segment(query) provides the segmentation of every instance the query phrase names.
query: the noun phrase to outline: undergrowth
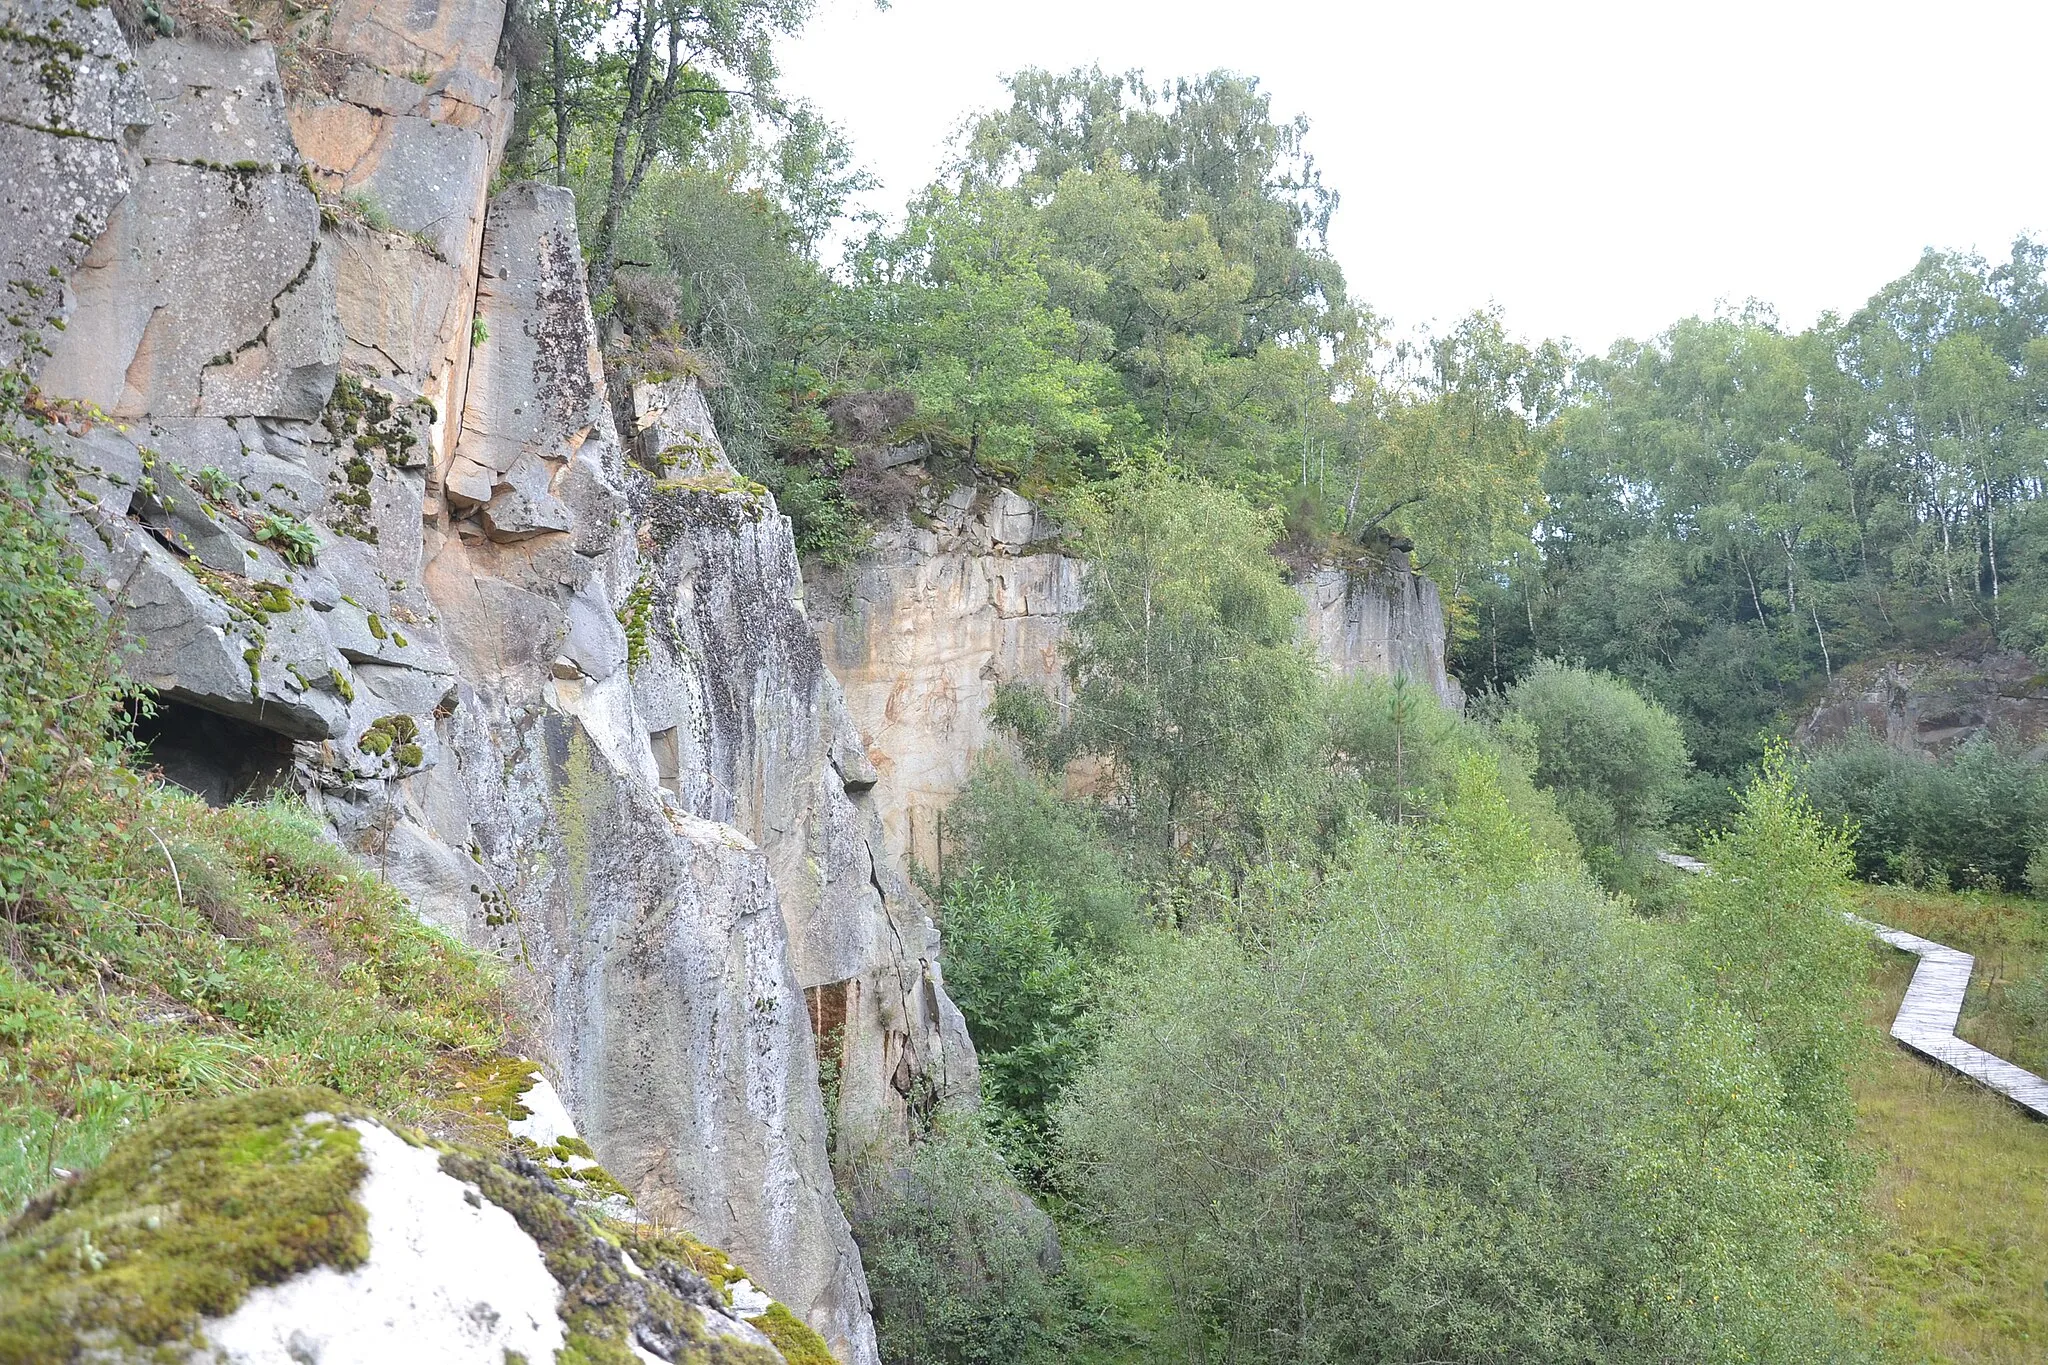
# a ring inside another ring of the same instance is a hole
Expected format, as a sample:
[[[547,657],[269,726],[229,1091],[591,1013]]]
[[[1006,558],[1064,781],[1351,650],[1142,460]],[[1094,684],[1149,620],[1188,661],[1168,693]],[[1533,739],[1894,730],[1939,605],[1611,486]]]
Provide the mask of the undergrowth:
[[[1893,1361],[1953,1365],[2022,1365],[2048,1356],[2048,1127],[1982,1087],[1893,1047],[1856,1076],[1857,1144],[1873,1163],[1868,1195],[1871,1227],[1848,1285],[1848,1300]],[[1888,1027],[1912,973],[1913,958],[1887,950],[1876,972],[1880,988],[1870,1016],[1873,1028]],[[1947,941],[1983,953],[1959,914],[1964,905],[1952,904]],[[1879,903],[1865,912],[1906,920],[1898,905]]]
[[[88,1168],[134,1123],[174,1101],[262,1086],[323,1086],[405,1122],[430,1122],[442,1110],[468,1107],[461,1095],[468,1073],[507,1045],[507,1009],[490,962],[419,921],[399,894],[351,866],[303,809],[284,802],[213,810],[182,794],[139,786],[110,810],[105,835],[77,852],[83,872],[61,906],[45,906],[7,926],[0,979],[0,1211],[10,1211],[65,1170]]]

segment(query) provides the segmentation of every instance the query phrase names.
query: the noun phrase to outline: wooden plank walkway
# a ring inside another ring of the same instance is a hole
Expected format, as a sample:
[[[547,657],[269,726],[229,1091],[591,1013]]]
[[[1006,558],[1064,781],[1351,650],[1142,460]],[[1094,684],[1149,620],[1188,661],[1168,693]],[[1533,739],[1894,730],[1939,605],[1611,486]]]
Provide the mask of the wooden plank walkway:
[[[1891,1029],[1891,1036],[1909,1050],[1978,1082],[2008,1098],[2037,1118],[2048,1120],[2048,1080],[1957,1037],[1955,1031],[1975,964],[1971,954],[1851,914],[1846,917],[1897,949],[1914,954],[1920,959]],[[1680,854],[1658,853],[1659,860],[1685,871],[1703,874],[1712,872],[1706,864]]]
[[[1869,929],[1893,947],[1915,954],[1920,959],[1891,1029],[1891,1036],[1910,1050],[1999,1092],[2038,1118],[2048,1119],[2048,1081],[1956,1036],[1955,1031],[1975,962],[1969,953],[1851,915],[1850,920]]]

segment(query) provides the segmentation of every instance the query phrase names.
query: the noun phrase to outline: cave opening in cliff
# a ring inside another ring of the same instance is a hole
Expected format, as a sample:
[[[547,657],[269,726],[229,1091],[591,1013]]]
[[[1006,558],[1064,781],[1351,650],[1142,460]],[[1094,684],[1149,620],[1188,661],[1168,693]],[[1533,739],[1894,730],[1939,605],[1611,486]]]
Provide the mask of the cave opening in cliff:
[[[260,726],[166,697],[151,695],[148,706],[136,708],[132,732],[142,752],[142,766],[160,768],[166,781],[218,807],[243,799],[260,799],[284,787],[291,767],[293,745],[285,737]]]

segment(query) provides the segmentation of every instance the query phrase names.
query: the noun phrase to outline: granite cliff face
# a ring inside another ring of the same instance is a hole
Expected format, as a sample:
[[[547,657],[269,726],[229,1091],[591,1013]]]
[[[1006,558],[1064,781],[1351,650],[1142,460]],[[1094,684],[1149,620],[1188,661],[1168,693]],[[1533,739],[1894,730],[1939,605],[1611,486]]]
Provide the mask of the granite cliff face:
[[[2017,652],[1982,648],[1945,655],[1865,662],[1841,671],[1795,730],[1794,741],[1803,748],[1813,748],[1862,728],[1898,750],[1931,759],[1946,758],[1976,734],[1994,730],[2048,757],[2048,677],[2030,657]]]
[[[976,1094],[974,1052],[941,978],[934,934],[882,840],[873,771],[808,622],[788,524],[765,493],[733,474],[687,382],[613,387],[600,362],[568,193],[524,183],[489,193],[510,113],[496,54],[503,0],[348,0],[272,29],[127,41],[104,6],[10,0],[5,258],[15,296],[55,319],[41,384],[80,405],[62,443],[76,476],[72,522],[93,586],[134,647],[128,666],[163,702],[149,736],[170,777],[217,800],[277,787],[307,791],[341,840],[408,893],[425,917],[512,962],[530,1037],[592,1147],[648,1213],[727,1249],[853,1363],[876,1358],[864,1272],[833,1191],[818,1046],[837,1064],[838,1131],[853,1143],[903,1130],[916,1110]]]
[[[874,792],[892,854],[936,867],[945,805],[964,788],[977,753],[997,737],[987,718],[997,686],[1010,680],[1042,687],[1060,702],[1068,695],[1062,650],[1067,618],[1081,606],[1084,562],[1058,548],[1056,527],[1027,500],[1007,488],[961,485],[940,496],[928,494],[915,520],[884,529],[852,570],[819,572],[811,589],[826,657],[844,688],[848,708],[877,774]],[[1398,558],[1384,568],[1321,566],[1299,577],[1305,640],[1334,674],[1407,675],[1429,685],[1446,704],[1462,707],[1463,693],[1445,671],[1445,626],[1437,589]]]

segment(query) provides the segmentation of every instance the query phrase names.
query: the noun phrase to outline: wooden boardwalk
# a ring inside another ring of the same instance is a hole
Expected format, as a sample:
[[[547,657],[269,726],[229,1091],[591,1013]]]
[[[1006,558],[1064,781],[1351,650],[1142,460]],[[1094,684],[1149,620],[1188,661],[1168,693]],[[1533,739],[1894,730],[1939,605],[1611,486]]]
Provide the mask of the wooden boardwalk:
[[[2000,1093],[2036,1117],[2048,1121],[2048,1081],[1957,1037],[1955,1031],[1974,967],[1971,954],[1849,914],[1851,922],[1868,929],[1891,946],[1916,955],[1920,959],[1891,1029],[1891,1036],[1908,1049]],[[1712,872],[1706,864],[1680,854],[1658,853],[1659,860],[1685,871],[1704,874]]]
[[[1899,930],[1851,916],[1852,921],[1864,926],[1893,947],[1918,955],[1919,962],[1891,1029],[1892,1037],[1909,1049],[2001,1093],[2037,1118],[2048,1119],[2048,1081],[1957,1037],[1954,1033],[1974,967],[1972,955]]]

